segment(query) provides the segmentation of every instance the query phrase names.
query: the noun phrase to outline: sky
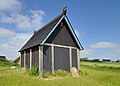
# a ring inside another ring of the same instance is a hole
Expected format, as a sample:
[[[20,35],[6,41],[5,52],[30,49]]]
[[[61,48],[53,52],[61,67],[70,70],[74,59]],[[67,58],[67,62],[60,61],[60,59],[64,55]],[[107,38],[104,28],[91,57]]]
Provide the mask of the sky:
[[[120,39],[119,41],[120,35],[120,0],[58,0],[42,0],[0,0],[0,55],[3,55],[7,57],[7,59],[14,59],[20,55],[18,51],[29,39],[33,34],[34,30],[38,30],[48,22],[60,14],[65,6],[67,6],[67,15],[80,41],[84,48],[84,49],[85,50],[81,51],[80,55],[82,58],[85,57],[91,59],[97,59],[95,58],[103,59],[103,58],[115,60],[120,60]]]

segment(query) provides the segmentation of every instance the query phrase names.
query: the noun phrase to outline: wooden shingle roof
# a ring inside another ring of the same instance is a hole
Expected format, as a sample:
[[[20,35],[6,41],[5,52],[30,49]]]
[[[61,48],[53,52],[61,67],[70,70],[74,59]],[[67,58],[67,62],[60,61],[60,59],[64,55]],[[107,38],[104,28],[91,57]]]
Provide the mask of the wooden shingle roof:
[[[47,24],[40,29],[34,33],[34,34],[28,41],[19,51],[22,51],[29,48],[37,45],[40,44],[47,35],[48,33],[49,35],[49,33],[52,29],[57,23],[61,18],[63,15],[64,14],[61,14],[59,15]]]
[[[62,19],[65,18],[66,19],[68,23],[70,23],[66,15],[66,13],[62,13],[59,15],[47,24],[40,29],[34,33],[34,34],[28,41],[19,51],[20,52],[29,48],[33,47],[37,45],[39,45],[42,44],[40,45],[44,44],[44,43],[51,34]],[[82,50],[83,48],[76,35],[73,29],[71,29],[71,31],[73,34],[75,38],[77,43],[78,43],[79,48]],[[68,25],[72,28],[71,24]]]

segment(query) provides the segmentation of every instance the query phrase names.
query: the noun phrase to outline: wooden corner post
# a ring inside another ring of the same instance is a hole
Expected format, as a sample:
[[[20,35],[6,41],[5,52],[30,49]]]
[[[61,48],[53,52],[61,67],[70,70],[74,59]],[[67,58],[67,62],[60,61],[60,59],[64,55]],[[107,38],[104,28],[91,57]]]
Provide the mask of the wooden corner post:
[[[52,72],[54,72],[54,44],[52,44]]]
[[[70,46],[69,50],[70,60],[70,72],[72,68],[72,50]]]
[[[78,70],[80,70],[80,51],[81,50],[77,49],[77,56],[78,66]]]

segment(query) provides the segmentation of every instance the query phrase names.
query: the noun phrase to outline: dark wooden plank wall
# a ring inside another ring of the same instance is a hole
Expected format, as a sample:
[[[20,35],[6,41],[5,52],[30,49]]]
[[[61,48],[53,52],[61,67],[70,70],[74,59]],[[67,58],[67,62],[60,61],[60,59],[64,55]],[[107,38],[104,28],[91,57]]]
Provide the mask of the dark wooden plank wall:
[[[70,58],[69,49],[67,48],[62,48],[62,52],[61,50],[62,54],[62,69],[66,71],[70,71]]]
[[[69,46],[78,47],[78,46],[72,34],[69,29],[69,28],[66,23],[64,19],[62,22],[63,26],[61,26],[61,23],[60,23],[53,33],[51,35],[46,42],[47,43],[53,43],[63,45]]]
[[[56,70],[61,69],[66,71],[70,71],[70,63],[69,54],[69,50],[70,49],[66,48],[55,47],[54,50],[55,50],[54,55],[54,69]]]
[[[21,54],[21,67],[24,67],[24,51],[22,51]]]
[[[25,61],[26,65],[24,65],[28,68],[30,68],[30,49],[29,49],[27,50],[26,51],[26,61],[25,59],[26,63]]]
[[[61,48],[59,47],[55,47],[54,50],[54,69],[57,70],[62,68],[62,63],[61,59],[62,55],[61,52]]]
[[[46,71],[52,72],[52,56],[51,47],[49,46],[43,46],[43,70]]]
[[[72,67],[76,67],[78,70],[78,66],[77,55],[77,49],[72,49]]]
[[[32,48],[32,66],[36,66],[36,64],[39,68],[39,46],[36,46]]]

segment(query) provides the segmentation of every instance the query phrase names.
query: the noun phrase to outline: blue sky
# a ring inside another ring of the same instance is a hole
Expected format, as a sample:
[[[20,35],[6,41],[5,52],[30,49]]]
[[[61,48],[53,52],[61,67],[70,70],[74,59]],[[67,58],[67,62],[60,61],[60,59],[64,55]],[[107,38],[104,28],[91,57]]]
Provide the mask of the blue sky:
[[[51,0],[53,1],[47,0],[42,1],[40,0],[0,0],[0,51],[0,55],[5,55],[9,59],[14,59],[19,55],[18,51],[31,36],[33,34],[33,30],[37,30],[62,12],[63,7],[67,6],[67,15],[72,25],[82,44],[85,50],[81,52],[81,57],[88,57],[89,59],[98,58],[102,59],[103,58],[109,58],[113,60],[120,59],[120,39],[119,41],[120,35],[120,4],[119,6],[120,2],[119,0],[71,0]]]

